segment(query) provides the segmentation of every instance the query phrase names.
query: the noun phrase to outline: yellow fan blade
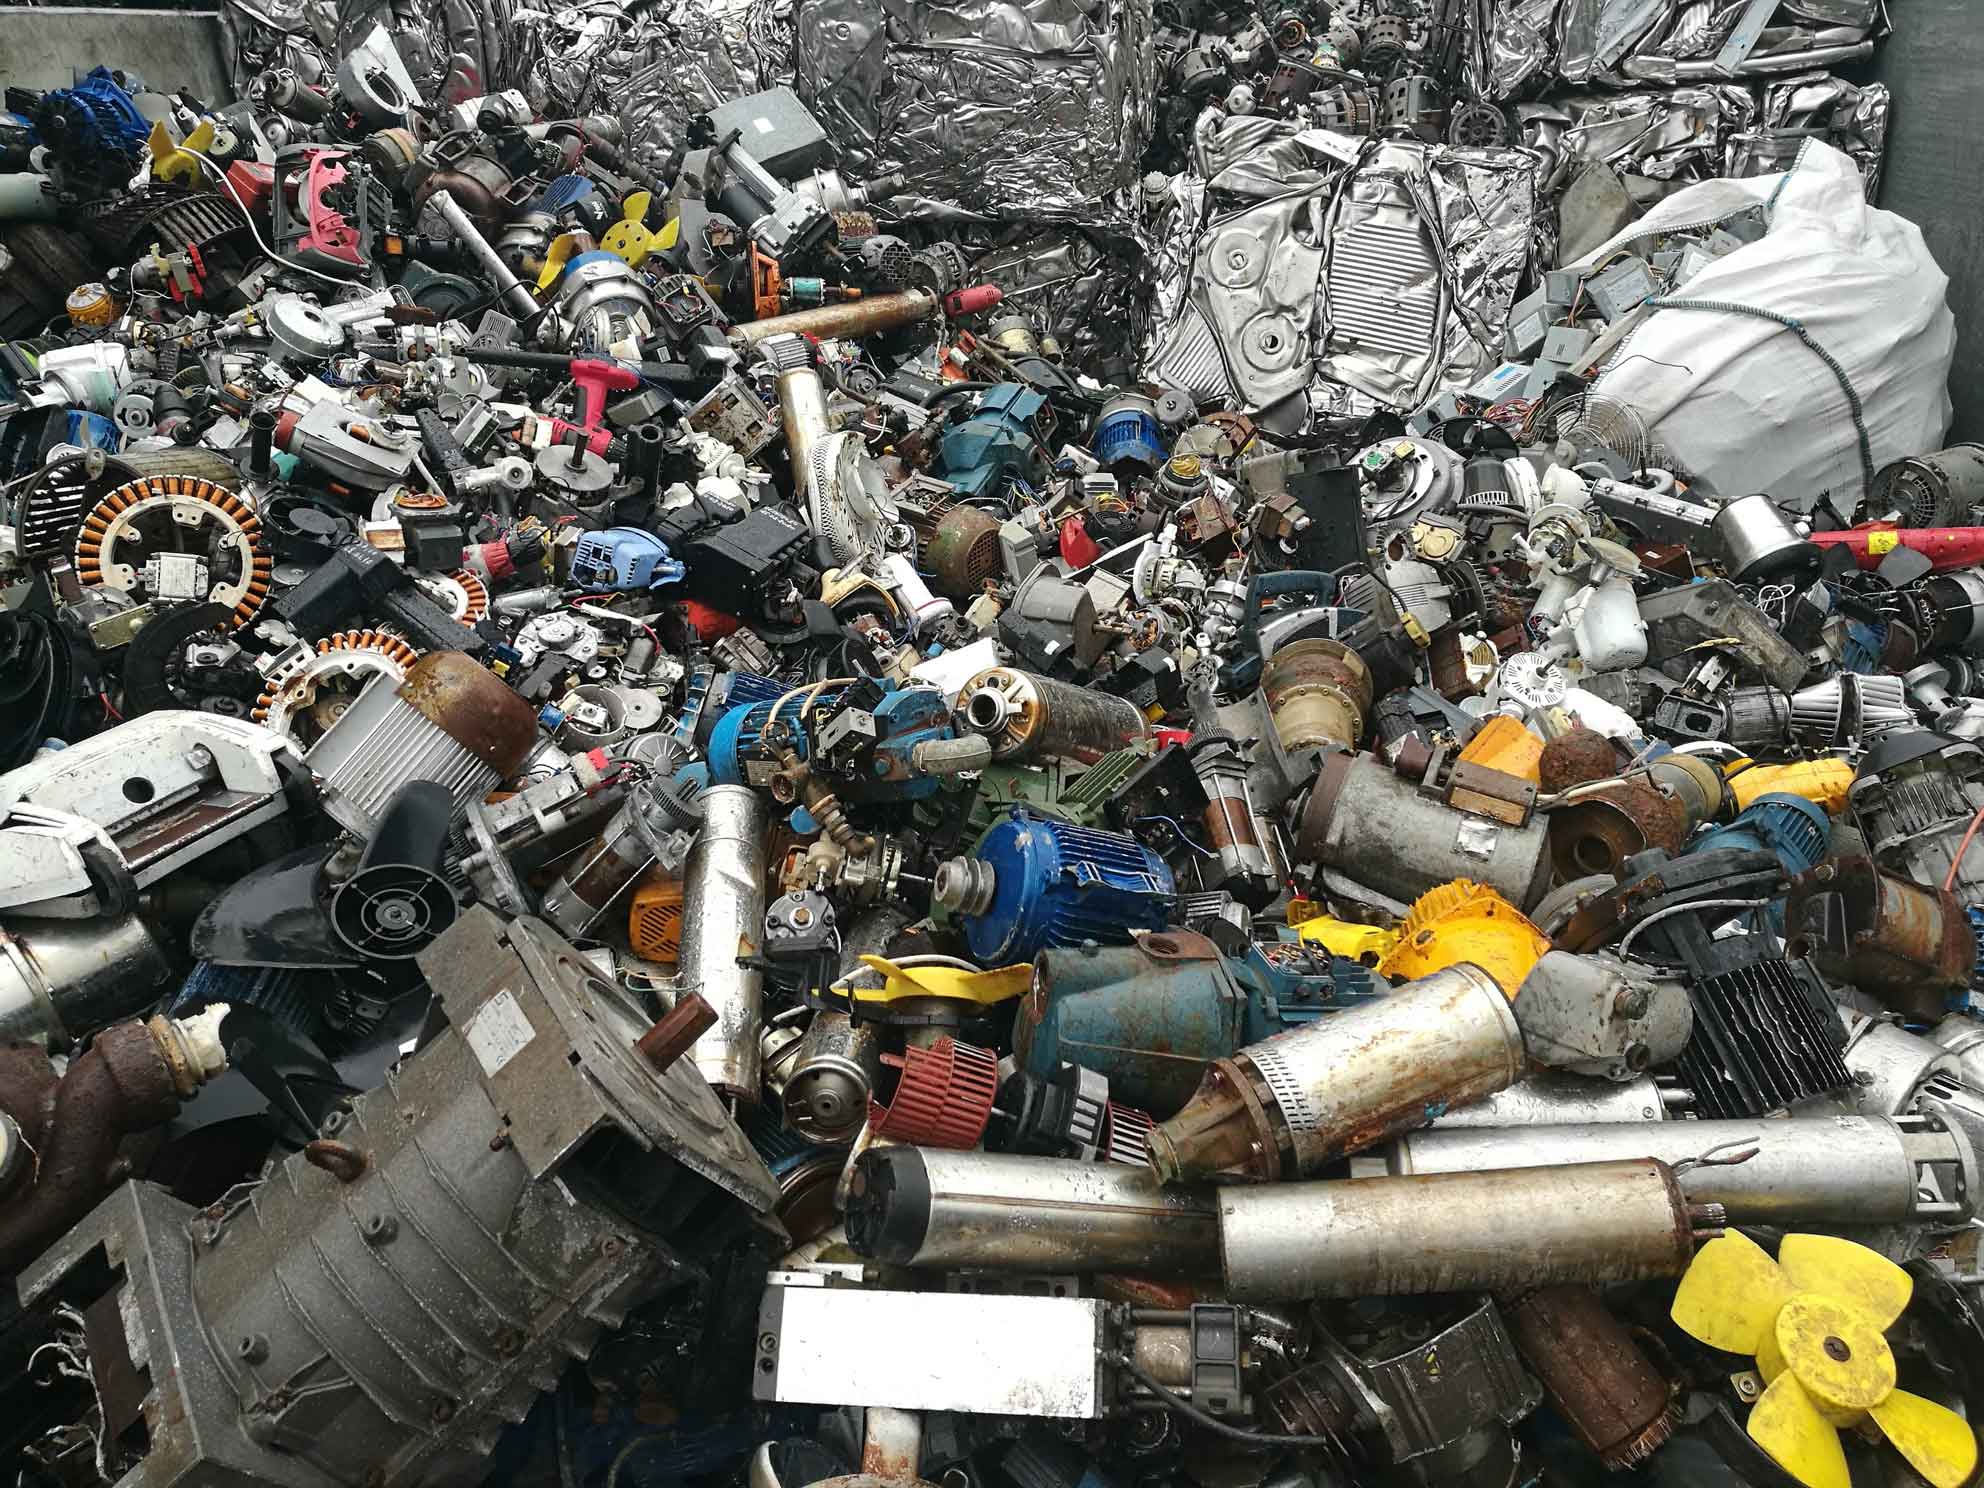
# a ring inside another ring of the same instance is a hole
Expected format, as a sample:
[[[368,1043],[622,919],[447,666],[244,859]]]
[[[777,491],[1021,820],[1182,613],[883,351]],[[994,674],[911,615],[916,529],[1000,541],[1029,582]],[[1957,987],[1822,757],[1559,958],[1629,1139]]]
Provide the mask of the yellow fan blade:
[[[155,161],[163,159],[172,152],[174,145],[163,121],[158,121],[153,124],[148,140],[148,148]]]
[[[1030,963],[976,973],[945,966],[902,967],[877,955],[863,954],[862,962],[883,975],[886,984],[880,989],[854,989],[852,995],[859,1000],[888,1002],[902,997],[931,996],[989,1004],[1019,996],[1029,988],[1033,971]]]
[[[1845,1454],[1836,1430],[1826,1421],[1793,1374],[1785,1374],[1769,1387],[1752,1410],[1747,1427],[1748,1434],[1780,1467],[1810,1488],[1851,1488]]]
[[[1778,1343],[1775,1328],[1768,1328],[1764,1333],[1755,1352],[1755,1362],[1757,1370],[1766,1385],[1773,1383],[1788,1367]]]
[[[1905,1391],[1896,1390],[1869,1411],[1885,1435],[1915,1471],[1937,1488],[1960,1488],[1976,1468],[1979,1453],[1976,1435],[1965,1418],[1937,1403]]]
[[[547,250],[545,261],[538,278],[538,288],[543,291],[553,285],[562,273],[566,262],[577,254],[579,241],[574,233],[564,233],[554,238]]]
[[[1708,1346],[1740,1354],[1755,1355],[1781,1308],[1794,1292],[1792,1284],[1768,1254],[1746,1237],[1733,1230],[1701,1247],[1678,1286],[1670,1314],[1676,1325]]]
[[[1889,1346],[1871,1318],[1854,1307],[1808,1291],[1792,1297],[1779,1311],[1774,1326],[1775,1341],[1789,1372],[1795,1375],[1816,1406],[1838,1424],[1846,1424],[1890,1394],[1896,1384],[1896,1368]]]
[[[638,190],[629,194],[623,203],[623,220],[637,224],[644,222],[645,216],[651,201],[651,193],[645,190]]]
[[[1803,1234],[1786,1235],[1779,1249],[1778,1264],[1800,1292],[1816,1292],[1865,1314],[1883,1332],[1903,1313],[1912,1295],[1912,1280],[1906,1271],[1867,1247],[1837,1237]]]

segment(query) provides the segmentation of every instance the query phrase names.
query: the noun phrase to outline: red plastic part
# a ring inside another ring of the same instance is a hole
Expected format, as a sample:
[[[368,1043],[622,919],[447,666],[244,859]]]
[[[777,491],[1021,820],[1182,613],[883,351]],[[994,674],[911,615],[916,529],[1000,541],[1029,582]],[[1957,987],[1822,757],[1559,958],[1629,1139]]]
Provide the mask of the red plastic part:
[[[893,1099],[887,1107],[871,1100],[871,1118],[877,1136],[925,1146],[967,1151],[976,1147],[990,1118],[997,1087],[997,1056],[991,1052],[942,1036],[929,1049],[907,1048],[901,1060],[902,1071]]]
[[[464,547],[461,566],[487,581],[499,581],[513,576],[516,571],[512,557],[506,543],[500,540]]]
[[[742,623],[735,617],[695,600],[684,600],[681,606],[684,618],[704,643],[713,642],[735,632]]]
[[[1062,559],[1075,569],[1085,568],[1101,556],[1102,550],[1087,532],[1079,515],[1064,520],[1059,530],[1059,549]]]
[[[641,378],[636,370],[613,361],[590,358],[574,358],[568,370],[577,390],[579,412],[583,428],[589,435],[599,428],[605,410],[605,396],[608,391],[629,391],[639,387]],[[603,448],[593,452],[604,454]]]
[[[266,219],[274,186],[274,171],[271,165],[247,160],[237,160],[229,165],[225,173],[227,181],[240,196],[241,202],[250,213],[260,218]]]
[[[304,179],[298,188],[300,210],[308,226],[294,253],[305,263],[320,262],[324,267],[363,266],[365,261],[357,230],[348,223],[342,214],[324,202],[325,192],[349,179],[343,160],[345,151],[311,151]]]
[[[1933,571],[1953,570],[1984,563],[1984,527],[1934,528],[1898,528],[1884,523],[1869,527],[1812,534],[1810,541],[1823,547],[1845,547],[1854,554],[1857,567],[1864,570],[1876,570],[1889,552],[1901,547],[1918,551],[1930,559]]]
[[[987,284],[956,290],[945,296],[943,303],[944,314],[952,318],[989,309],[1000,303],[1003,297],[1002,292],[995,286]]]

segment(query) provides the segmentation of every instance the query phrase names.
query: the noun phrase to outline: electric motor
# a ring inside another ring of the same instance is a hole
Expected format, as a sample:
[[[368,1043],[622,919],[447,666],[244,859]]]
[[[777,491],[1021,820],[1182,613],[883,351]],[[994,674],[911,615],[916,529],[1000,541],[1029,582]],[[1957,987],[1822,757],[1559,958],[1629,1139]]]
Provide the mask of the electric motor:
[[[327,812],[360,838],[369,838],[392,795],[408,780],[428,780],[444,786],[455,800],[457,815],[519,769],[537,737],[537,720],[530,706],[491,672],[460,652],[434,652],[414,662],[401,682],[388,675],[377,676],[303,757],[321,784]]]
[[[985,835],[972,858],[955,858],[938,865],[933,892],[936,901],[959,915],[972,956],[985,965],[1002,966],[1030,960],[1044,948],[1092,941],[1104,945],[1124,944],[1137,929],[1158,930],[1166,924],[1177,894],[1174,874],[1162,858],[1131,836],[1080,827],[1016,808]]]

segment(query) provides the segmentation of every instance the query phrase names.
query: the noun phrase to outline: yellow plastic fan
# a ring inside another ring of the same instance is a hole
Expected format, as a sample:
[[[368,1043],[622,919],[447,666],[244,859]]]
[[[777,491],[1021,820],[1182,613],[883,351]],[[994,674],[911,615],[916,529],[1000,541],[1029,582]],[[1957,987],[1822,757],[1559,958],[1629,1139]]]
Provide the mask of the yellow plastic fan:
[[[903,997],[937,997],[988,1005],[1024,994],[1031,981],[1032,965],[1024,964],[987,971],[972,971],[941,965],[903,966],[876,955],[863,953],[860,960],[885,977],[882,989],[854,989],[852,995],[860,1001],[891,1002]]]
[[[634,191],[623,201],[623,218],[607,229],[601,240],[601,247],[623,259],[630,267],[639,268],[651,254],[672,247],[678,230],[678,220],[670,219],[658,232],[645,227],[645,218],[651,202],[651,194],[645,191]]]
[[[1852,1488],[1839,1431],[1870,1420],[1920,1475],[1937,1488],[1960,1488],[1977,1466],[1979,1444],[1967,1420],[1942,1405],[1896,1388],[1895,1360],[1883,1335],[1909,1304],[1913,1283],[1905,1271],[1870,1249],[1839,1238],[1797,1234],[1785,1236],[1776,1261],[1752,1241],[1733,1231],[1702,1246],[1679,1285],[1670,1313],[1678,1327],[1712,1348],[1753,1356],[1767,1388],[1750,1413],[1747,1434],[1787,1472],[1811,1488]]]
[[[202,163],[195,151],[204,152],[211,150],[217,130],[213,120],[202,119],[180,145],[175,145],[163,122],[154,123],[148,142],[152,158],[150,172],[154,179],[162,182],[189,181],[197,183]]]

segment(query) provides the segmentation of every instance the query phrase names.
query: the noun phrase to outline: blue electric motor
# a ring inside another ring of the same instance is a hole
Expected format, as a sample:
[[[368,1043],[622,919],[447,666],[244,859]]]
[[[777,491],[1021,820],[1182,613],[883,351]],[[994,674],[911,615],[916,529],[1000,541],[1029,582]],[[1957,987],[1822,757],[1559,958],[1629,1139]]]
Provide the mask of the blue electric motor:
[[[680,581],[687,571],[682,563],[674,559],[663,540],[642,528],[614,527],[587,533],[578,543],[571,563],[572,582],[594,589],[610,591],[634,591],[649,590]]]
[[[1779,860],[1787,877],[1798,875],[1815,867],[1825,855],[1830,835],[1830,819],[1823,809],[1804,797],[1786,793],[1770,793],[1759,796],[1728,824],[1709,828],[1691,845],[1690,852],[1738,849],[1769,852]],[[1784,927],[1784,903],[1781,898],[1770,906],[1769,915],[1773,927],[1781,934]]]
[[[1105,402],[1097,419],[1092,442],[1092,451],[1103,466],[1110,469],[1126,464],[1136,467],[1147,473],[1154,472],[1166,462],[1167,454],[1161,441],[1155,403],[1150,398],[1134,393],[1117,394]]]
[[[975,857],[951,859],[938,867],[934,893],[938,902],[958,913],[972,956],[987,966],[1004,966],[1032,960],[1044,948],[1093,942],[1103,945],[1128,944],[1136,931],[1163,928],[1176,899],[1175,878],[1163,860],[1131,836],[1074,826],[1017,808],[1004,820],[995,824],[980,842]]]
[[[133,98],[107,67],[97,66],[72,88],[50,90],[41,96],[34,119],[36,138],[67,166],[83,175],[111,176],[136,163],[152,128],[138,109]]]
[[[1053,421],[1043,395],[1019,384],[999,384],[986,391],[967,420],[947,427],[939,440],[937,474],[955,487],[959,498],[999,495],[1008,476],[1030,481],[1040,473],[1044,462],[1039,449]]]
[[[1770,793],[1759,796],[1728,824],[1709,828],[1692,845],[1690,852],[1736,849],[1768,851],[1778,858],[1788,877],[1811,870],[1824,856],[1830,833],[1830,819],[1822,808],[1801,796],[1785,793]]]
[[[785,699],[748,703],[730,708],[719,717],[708,742],[707,757],[713,782],[720,784],[747,784],[746,761],[752,757],[776,710],[780,722],[791,727],[795,751],[802,760],[808,756],[807,731],[799,717],[807,702],[807,691],[799,690],[780,694]],[[812,704],[813,712],[830,705],[840,696],[836,690],[821,693]]]

